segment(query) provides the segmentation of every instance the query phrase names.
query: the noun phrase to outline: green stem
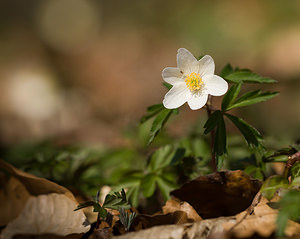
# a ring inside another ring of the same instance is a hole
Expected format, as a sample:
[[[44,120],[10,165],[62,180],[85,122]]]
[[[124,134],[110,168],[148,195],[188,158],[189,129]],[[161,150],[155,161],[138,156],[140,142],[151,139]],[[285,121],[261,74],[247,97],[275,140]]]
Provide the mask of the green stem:
[[[215,129],[213,129],[210,133],[210,140],[211,158],[211,165],[214,172],[217,172],[217,166],[216,155],[214,150],[215,138]],[[208,116],[209,118],[215,110],[213,106],[212,105],[212,97],[210,94],[208,97],[208,100],[206,104],[206,108]]]

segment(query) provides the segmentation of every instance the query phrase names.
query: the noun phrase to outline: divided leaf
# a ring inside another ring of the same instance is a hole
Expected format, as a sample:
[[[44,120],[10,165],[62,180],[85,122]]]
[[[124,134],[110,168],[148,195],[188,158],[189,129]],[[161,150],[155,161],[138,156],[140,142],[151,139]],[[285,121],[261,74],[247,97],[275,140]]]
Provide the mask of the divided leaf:
[[[151,106],[150,105],[147,109],[147,111],[148,113],[141,118],[140,123],[143,123],[149,119],[153,117],[157,114],[162,110],[164,109],[164,108],[163,104],[156,104]]]
[[[272,176],[274,177],[269,177],[264,183],[261,188],[261,193],[262,191],[263,196],[269,200],[271,200],[274,196],[277,191],[282,188],[288,188],[289,185],[287,179],[282,176]]]
[[[143,194],[146,198],[150,197],[154,194],[156,187],[156,182],[157,176],[155,174],[151,173],[150,173],[146,175],[145,176],[141,182],[141,186]]]
[[[123,188],[121,193],[117,192],[116,192],[112,195],[113,194],[108,194],[106,197],[102,207],[104,208],[108,208],[117,210],[121,207],[126,208],[124,209],[128,209],[131,207],[126,199],[126,195],[124,190]]]
[[[154,139],[164,125],[167,121],[173,111],[173,110],[168,109],[164,108],[159,112],[157,116],[153,122],[150,132],[150,137],[148,141],[148,144],[150,144]]]
[[[235,83],[245,82],[252,83],[275,83],[276,81],[272,79],[267,77],[263,77],[259,75],[248,70],[238,70],[224,77],[224,78],[229,81]]]
[[[157,184],[161,192],[164,199],[164,200],[168,200],[170,197],[169,195],[171,191],[175,189],[178,185],[177,185],[172,181],[171,181],[164,177],[158,177],[157,180]]]
[[[300,218],[300,191],[294,190],[290,190],[285,194],[279,202],[279,209],[280,207],[279,213],[277,219],[277,230],[276,232],[277,236],[282,237],[284,236],[285,229],[288,222],[288,219],[295,220],[299,222]]]
[[[258,131],[252,126],[240,118],[237,117],[226,113],[225,115],[228,117],[239,130],[243,135],[249,145],[252,145],[259,146],[262,137]]]
[[[212,131],[218,124],[221,119],[222,121],[223,115],[222,117],[222,112],[219,110],[218,110],[214,112],[208,119],[204,126],[205,129],[204,134],[206,134]]]
[[[231,105],[232,105],[239,93],[241,88],[242,82],[239,83],[234,85],[233,85],[228,91],[225,95],[222,102],[222,109],[223,111],[228,110]]]
[[[224,119],[222,113],[220,118],[218,122],[215,136],[214,151],[218,157],[219,156],[224,155],[227,151],[227,144],[226,133],[226,129]]]
[[[148,166],[148,170],[152,172],[156,172],[158,170],[167,166],[172,163],[174,163],[184,156],[184,152],[182,152],[182,149],[178,149],[175,151],[171,145],[167,145],[160,148],[154,152],[151,158]]]
[[[234,100],[230,101],[226,108],[224,109],[223,106],[223,102],[222,105],[222,109],[224,110],[228,110],[239,107],[242,107],[258,103],[263,102],[272,98],[278,95],[278,92],[263,92],[259,90],[254,90],[256,91],[251,91],[246,93],[239,98],[234,102]]]
[[[235,71],[231,65],[229,64],[227,64],[222,70],[220,74],[221,77],[224,78]]]
[[[80,210],[80,209],[92,206],[95,206],[97,203],[94,201],[88,201],[81,203],[77,206],[77,208],[73,210],[75,211]]]

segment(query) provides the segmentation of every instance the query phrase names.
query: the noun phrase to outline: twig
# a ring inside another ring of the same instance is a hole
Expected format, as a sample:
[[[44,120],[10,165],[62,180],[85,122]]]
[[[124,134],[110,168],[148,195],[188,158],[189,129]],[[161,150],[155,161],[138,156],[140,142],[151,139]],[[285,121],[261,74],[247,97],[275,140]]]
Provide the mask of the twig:
[[[290,170],[296,162],[300,162],[300,151],[299,151],[294,154],[288,157],[288,159],[285,166],[284,177],[287,178],[288,178]]]
[[[229,229],[229,232],[232,232],[234,228],[238,226],[243,220],[245,220],[248,215],[252,215],[254,213],[254,209],[259,203],[261,199],[262,195],[263,194],[259,191],[255,196],[251,204],[247,209],[247,210],[245,214],[241,219],[240,221],[239,221],[235,224]]]

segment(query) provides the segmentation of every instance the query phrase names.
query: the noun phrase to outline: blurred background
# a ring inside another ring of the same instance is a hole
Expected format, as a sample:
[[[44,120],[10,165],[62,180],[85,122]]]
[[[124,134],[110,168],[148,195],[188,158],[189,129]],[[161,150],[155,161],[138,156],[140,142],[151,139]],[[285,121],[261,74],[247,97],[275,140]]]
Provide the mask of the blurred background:
[[[300,138],[300,93],[300,1],[256,0],[201,1],[197,0],[176,1],[166,0],[131,1],[115,0],[110,1],[94,0],[52,0],[8,1],[0,0],[0,144],[2,150],[12,145],[27,142],[35,142],[52,139],[63,144],[82,143],[88,145],[98,145],[113,146],[127,145],[122,135],[128,127],[136,125],[148,106],[162,101],[166,90],[162,85],[161,70],[168,66],[176,66],[176,50],[181,47],[187,48],[196,56],[210,54],[215,60],[217,74],[229,62],[235,67],[248,68],[259,74],[277,79],[278,84],[263,86],[268,90],[280,91],[280,95],[268,102],[240,110],[237,114],[255,126],[276,145],[283,147],[295,142]],[[205,122],[205,112],[199,111],[195,112],[184,106],[180,115],[175,118],[169,128],[170,133],[176,136],[184,135],[202,114]]]

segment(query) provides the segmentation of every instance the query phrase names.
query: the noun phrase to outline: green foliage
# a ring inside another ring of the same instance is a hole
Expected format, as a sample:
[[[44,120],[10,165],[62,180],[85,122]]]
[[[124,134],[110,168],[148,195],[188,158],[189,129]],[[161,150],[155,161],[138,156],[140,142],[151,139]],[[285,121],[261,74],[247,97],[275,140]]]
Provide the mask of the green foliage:
[[[164,109],[164,108],[163,104],[154,104],[156,105],[149,106],[147,109],[147,114],[142,117],[140,121],[140,123],[144,123],[144,122],[158,114],[158,113]]]
[[[300,191],[295,190],[291,190],[284,194],[284,195],[277,205],[279,208],[279,213],[277,217],[277,228],[276,235],[280,237],[283,237],[286,226],[289,219],[292,220],[300,222]]]
[[[209,117],[204,126],[205,129],[204,134],[206,134],[210,132],[214,129],[216,128],[216,127],[222,119],[223,115],[221,111],[219,110],[217,110]]]
[[[114,192],[114,194],[108,194],[106,197],[102,206],[104,208],[108,208],[117,210],[121,207],[125,209],[129,209],[131,206],[128,201],[127,202],[126,195],[124,189],[122,189],[121,192]]]
[[[175,172],[172,172],[172,167],[174,170],[174,165],[178,164],[184,156],[185,152],[182,148],[178,148],[170,145],[166,145],[159,148],[150,156],[147,164],[144,169],[133,171],[131,173],[124,175],[124,177],[116,188],[117,189],[122,188],[128,188],[128,196],[133,206],[138,206],[139,198],[141,193],[146,198],[152,197],[157,189],[160,191],[166,201],[169,197],[169,192],[174,189],[175,189],[177,185],[174,180],[175,176]]]
[[[261,186],[261,191],[264,197],[268,199],[269,200],[271,200],[277,192],[281,189],[287,189],[289,185],[287,179],[282,176],[276,176],[278,175],[270,177],[264,182],[264,183],[262,187]]]
[[[241,89],[242,83],[241,81],[240,83],[232,85],[224,96],[222,102],[222,111],[225,111],[230,109],[230,108],[234,103],[234,102],[238,95]]]
[[[120,208],[119,211],[120,215],[119,216],[120,220],[126,231],[129,231],[131,225],[135,217],[137,216],[135,212],[134,212],[130,214],[126,211],[125,210],[124,208]]]
[[[227,152],[227,140],[226,133],[225,122],[223,117],[221,117],[218,122],[216,130],[214,146],[214,152],[215,152],[217,156],[221,156]]]
[[[272,207],[279,209],[279,213],[277,217],[277,229],[276,234],[281,237],[284,236],[284,233],[288,220],[294,220],[300,222],[300,190],[299,192],[300,184],[300,177],[299,173],[300,167],[298,162],[291,168],[291,182],[289,183],[287,179],[281,176],[274,176],[267,179],[264,183],[261,189],[262,194],[270,201],[278,191],[282,195],[283,195],[278,203],[272,204]]]
[[[225,114],[233,123],[239,130],[243,135],[249,145],[259,146],[261,139],[262,141],[262,137],[260,134],[254,127],[247,123],[243,120],[242,119],[237,117],[230,114],[225,113]]]
[[[254,165],[248,165],[244,170],[244,172],[250,175],[254,178],[262,180],[264,179],[264,176],[261,168]]]
[[[151,144],[154,139],[160,131],[167,121],[172,113],[173,112],[175,112],[175,110],[166,109],[164,108],[158,113],[152,124],[152,126],[150,132],[150,137],[148,141],[148,144]]]
[[[94,201],[90,201],[84,202],[78,205],[76,209],[73,211],[76,211],[86,207],[93,206],[93,210],[94,212],[98,212],[99,217],[103,219],[105,219],[107,215],[107,208],[112,209],[119,210],[124,209],[122,210],[129,209],[131,206],[126,199],[126,195],[124,189],[122,189],[121,192],[115,192],[112,194],[108,194],[106,197],[104,202],[102,206],[100,204],[98,200],[99,191],[97,194],[96,200]]]
[[[247,83],[275,83],[276,81],[272,79],[267,77],[263,77],[257,74],[252,72],[249,70],[242,70],[236,69],[235,71],[223,77],[228,81],[234,83],[246,82]]]
[[[231,100],[228,104],[224,110],[230,110],[234,108],[247,106],[250,105],[258,103],[263,102],[272,98],[278,95],[278,93],[276,92],[263,92],[259,90],[254,90],[256,91],[251,91],[246,93],[236,100],[234,99],[235,95],[231,98]],[[238,86],[240,84],[239,82]],[[237,92],[236,90],[235,94]]]

